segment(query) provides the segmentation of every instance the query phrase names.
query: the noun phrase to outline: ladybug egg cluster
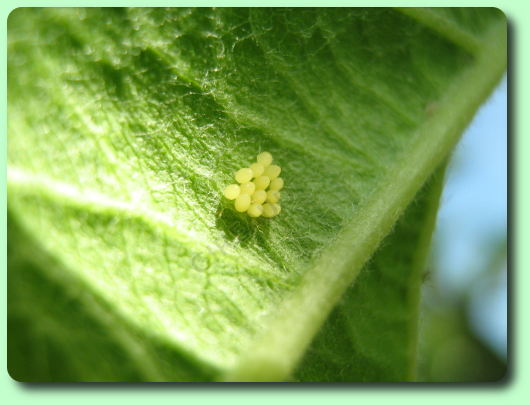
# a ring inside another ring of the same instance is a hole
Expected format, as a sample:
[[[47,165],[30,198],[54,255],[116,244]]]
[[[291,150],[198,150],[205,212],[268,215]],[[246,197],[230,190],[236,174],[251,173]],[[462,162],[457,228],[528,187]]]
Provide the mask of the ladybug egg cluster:
[[[235,175],[235,180],[240,184],[232,184],[226,187],[224,191],[224,196],[230,200],[235,200],[235,209],[239,212],[245,212],[251,217],[265,217],[270,218],[280,214],[281,208],[279,203],[280,197],[280,192],[284,184],[283,179],[279,177],[281,170],[279,166],[272,164],[272,155],[268,152],[262,152],[257,157],[257,161],[247,168],[243,168],[237,171]]]

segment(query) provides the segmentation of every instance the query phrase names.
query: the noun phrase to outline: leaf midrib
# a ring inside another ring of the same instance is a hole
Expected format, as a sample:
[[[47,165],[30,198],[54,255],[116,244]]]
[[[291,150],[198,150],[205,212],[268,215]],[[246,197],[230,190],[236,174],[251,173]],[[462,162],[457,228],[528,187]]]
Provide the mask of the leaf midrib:
[[[234,117],[238,117],[236,118],[234,118],[234,120],[243,118],[244,121],[248,121],[254,118],[257,119],[259,119],[259,117],[251,117],[243,116],[242,118],[241,114],[237,114],[237,112],[234,112]],[[308,148],[306,144],[303,148],[307,150]],[[158,227],[157,223],[156,225],[155,223],[154,227]],[[378,245],[376,244],[378,243],[374,242],[374,246]],[[225,100],[225,102],[229,102],[229,100]],[[353,224],[350,226],[352,227],[355,225]],[[397,216],[399,214],[395,214],[397,218]],[[337,294],[340,296],[340,295],[338,292]],[[262,122],[266,122],[264,121],[262,120]],[[282,137],[279,138],[283,139]],[[165,233],[165,228],[164,231]]]
[[[398,7],[395,9],[420,23],[428,26],[432,30],[464,49],[471,54],[476,54],[479,50],[481,45],[481,41],[463,30],[457,25],[443,16],[439,15],[429,8],[405,7]]]
[[[284,299],[279,308],[263,329],[263,333],[246,352],[235,369],[225,376],[226,381],[279,381],[287,379],[296,364],[333,307],[348,286],[354,281],[363,265],[392,226],[427,178],[449,153],[458,140],[459,136],[482,102],[488,95],[505,70],[506,62],[506,25],[503,21],[492,27],[485,37],[481,49],[475,54],[475,63],[455,81],[437,106],[436,114],[419,127],[411,142],[410,147],[371,195],[367,197],[349,223],[339,233],[333,244],[321,254],[304,276],[299,288],[290,296]]]

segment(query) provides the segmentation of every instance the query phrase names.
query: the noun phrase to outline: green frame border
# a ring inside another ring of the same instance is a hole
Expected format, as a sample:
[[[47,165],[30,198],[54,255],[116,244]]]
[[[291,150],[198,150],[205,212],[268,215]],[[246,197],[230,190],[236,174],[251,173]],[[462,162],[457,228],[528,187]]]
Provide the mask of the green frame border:
[[[1,225],[1,238],[3,242],[0,312],[2,325],[0,339],[3,348],[0,353],[2,367],[0,383],[0,397],[6,405],[37,401],[41,404],[88,404],[122,400],[130,404],[141,404],[154,398],[159,401],[180,401],[236,403],[268,404],[272,401],[291,401],[295,398],[308,404],[332,401],[342,402],[371,400],[377,403],[397,402],[409,404],[430,401],[429,405],[444,404],[454,399],[480,401],[481,405],[502,402],[507,404],[527,402],[530,398],[530,384],[525,384],[529,374],[530,354],[519,342],[530,341],[530,324],[523,323],[522,308],[528,307],[530,295],[524,293],[524,287],[529,285],[530,273],[522,271],[530,264],[530,253],[521,248],[530,242],[529,228],[530,216],[522,207],[530,207],[530,182],[523,183],[524,174],[530,173],[530,160],[524,158],[530,151],[530,138],[518,134],[530,134],[530,118],[522,113],[525,109],[523,97],[530,95],[530,80],[518,72],[530,72],[530,54],[522,54],[523,44],[530,44],[530,31],[525,20],[530,17],[530,3],[520,0],[507,0],[499,2],[469,0],[464,4],[445,1],[424,2],[413,0],[405,2],[378,1],[373,3],[354,1],[266,1],[249,3],[242,1],[156,1],[149,3],[145,1],[30,1],[4,0],[0,6],[0,15],[4,28],[0,34],[0,43],[2,62],[0,67],[3,79],[0,85],[2,95],[1,110],[4,123],[1,128],[0,147],[2,151],[0,162],[2,168],[0,201],[2,205]],[[7,137],[7,20],[11,11],[18,7],[95,6],[191,6],[361,6],[451,6],[498,7],[506,14],[509,24],[510,51],[508,84],[509,182],[509,212],[510,326],[510,370],[504,382],[491,384],[301,384],[249,385],[161,384],[31,384],[14,382],[7,372],[6,315],[6,246],[7,242],[6,217],[7,190],[6,185]]]

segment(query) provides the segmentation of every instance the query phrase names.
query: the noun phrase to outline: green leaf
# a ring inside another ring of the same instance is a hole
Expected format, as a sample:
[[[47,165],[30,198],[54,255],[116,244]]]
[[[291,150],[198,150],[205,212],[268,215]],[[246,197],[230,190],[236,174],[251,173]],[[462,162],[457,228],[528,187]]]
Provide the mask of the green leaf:
[[[169,379],[180,381],[208,381],[214,378],[211,368],[176,350],[173,346],[152,338],[148,332],[134,327],[116,312],[114,308],[91,291],[90,286],[71,276],[70,271],[48,253],[8,214],[8,368],[12,377],[20,381],[34,382],[45,381],[161,381]]]
[[[46,259],[40,266],[15,265],[11,270],[29,275],[10,295],[16,302],[41,283],[49,284],[46,291],[60,290],[64,301],[50,312],[50,318],[69,319],[79,311],[106,336],[89,350],[111,351],[114,346],[121,348],[102,375],[83,374],[82,363],[69,374],[37,376],[43,380],[83,380],[111,378],[117,380],[287,380],[333,308],[426,180],[448,155],[463,129],[501,76],[506,66],[506,20],[497,9],[404,10],[370,9],[16,9],[8,21],[8,65],[9,119],[8,172],[9,204],[13,217]],[[262,150],[269,150],[281,167],[286,186],[282,194],[282,213],[274,219],[251,219],[234,211],[221,195],[236,169],[249,164]],[[48,317],[31,310],[34,304],[46,309],[53,294],[27,302],[24,318],[43,322]],[[121,355],[130,363],[121,370],[115,365]],[[66,333],[53,324],[49,327],[67,339]],[[72,309],[66,304],[73,293],[76,303]]]
[[[424,268],[435,223],[443,181],[443,170],[439,169],[411,203],[392,231],[359,275],[354,284],[348,288],[311,344],[296,371],[295,376],[299,381],[359,381],[363,382],[402,381],[415,381],[417,365],[418,319],[420,299],[419,294],[424,275]]]

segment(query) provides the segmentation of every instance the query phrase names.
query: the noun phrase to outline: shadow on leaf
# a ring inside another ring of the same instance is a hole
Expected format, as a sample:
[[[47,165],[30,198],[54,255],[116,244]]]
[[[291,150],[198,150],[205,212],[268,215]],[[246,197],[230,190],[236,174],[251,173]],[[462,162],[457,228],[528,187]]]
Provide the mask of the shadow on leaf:
[[[216,222],[217,228],[223,231],[229,241],[237,243],[243,247],[250,247],[253,245],[260,248],[265,248],[269,232],[269,220],[262,218],[251,218],[245,213],[238,213],[234,208],[220,202],[217,211],[219,213]]]

